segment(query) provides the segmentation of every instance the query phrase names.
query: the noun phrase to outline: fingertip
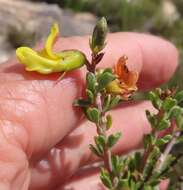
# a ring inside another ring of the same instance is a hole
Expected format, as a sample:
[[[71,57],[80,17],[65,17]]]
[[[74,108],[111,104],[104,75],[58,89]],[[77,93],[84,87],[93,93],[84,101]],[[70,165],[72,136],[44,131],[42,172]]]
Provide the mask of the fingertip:
[[[172,76],[177,68],[179,55],[177,48],[170,42],[162,38],[155,36],[144,34],[135,34],[136,36],[136,41],[139,45],[140,50],[141,48],[143,66],[140,75],[139,83],[139,87],[142,89],[147,89],[156,87],[168,81]]]
[[[100,67],[113,67],[113,66],[121,56],[126,55],[128,58],[128,62],[127,64],[130,70],[136,71],[140,73],[140,76],[138,84],[139,88],[144,89],[142,90],[153,88],[158,86],[168,81],[174,73],[176,69],[178,62],[178,51],[174,45],[170,42],[160,37],[155,36],[148,34],[144,34],[128,32],[121,32],[117,33],[108,34],[107,39],[107,44],[105,50],[104,48],[105,55],[99,66]],[[90,57],[91,52],[88,44],[89,36],[83,37],[76,37],[70,38],[60,39],[56,45],[56,49],[68,49],[72,48],[82,50],[86,55],[90,61]]]

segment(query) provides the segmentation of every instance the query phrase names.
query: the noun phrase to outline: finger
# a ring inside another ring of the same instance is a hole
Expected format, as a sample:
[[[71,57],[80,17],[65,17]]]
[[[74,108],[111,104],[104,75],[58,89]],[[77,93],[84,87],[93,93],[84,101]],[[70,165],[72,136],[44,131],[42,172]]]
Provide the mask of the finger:
[[[77,190],[94,190],[92,189],[99,190],[107,190],[100,180],[99,168],[89,168],[85,169],[81,169],[80,171],[78,171],[76,175],[75,175],[67,182],[59,188],[56,190],[70,190],[68,189]]]
[[[47,190],[53,189],[64,182],[71,176],[81,167],[85,165],[90,164],[94,161],[96,161],[96,156],[95,158],[89,149],[89,144],[93,144],[93,138],[96,134],[96,130],[95,125],[88,121],[83,123],[75,129],[58,144],[45,158],[32,168],[32,173],[31,190],[41,190],[47,188]],[[113,151],[116,153],[121,154],[140,147],[144,134],[150,132],[150,128],[147,120],[145,114],[145,109],[154,110],[149,102],[142,102],[140,103],[134,103],[129,106],[123,106],[111,112],[113,119],[113,126],[110,131],[110,133],[113,133],[121,131],[122,133],[122,137],[116,145],[114,146]]]
[[[107,189],[102,183],[100,180],[100,170],[99,168],[91,167],[89,168],[85,168],[81,169],[67,182],[59,188],[56,190],[71,190],[69,189],[76,190],[94,190],[92,189],[99,190],[107,190]],[[161,182],[160,186],[160,190],[166,190],[168,186],[167,181],[166,179],[165,181]]]

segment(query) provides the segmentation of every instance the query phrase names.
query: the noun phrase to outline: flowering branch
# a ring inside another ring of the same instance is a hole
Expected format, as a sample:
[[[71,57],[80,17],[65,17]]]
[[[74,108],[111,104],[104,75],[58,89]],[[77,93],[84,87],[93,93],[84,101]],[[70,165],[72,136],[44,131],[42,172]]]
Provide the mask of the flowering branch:
[[[152,128],[152,132],[144,136],[144,151],[137,151],[125,157],[120,157],[116,155],[112,154],[112,147],[117,143],[121,136],[120,132],[108,135],[107,132],[112,126],[112,116],[107,113],[110,110],[124,101],[129,100],[132,95],[137,89],[136,85],[139,74],[135,71],[129,71],[126,63],[128,59],[127,56],[122,56],[115,65],[113,69],[109,68],[103,69],[98,69],[97,67],[104,55],[103,50],[106,44],[107,25],[106,21],[103,17],[95,26],[92,37],[90,40],[91,58],[91,62],[86,61],[86,66],[88,71],[86,75],[86,98],[81,98],[75,101],[74,105],[82,108],[87,119],[95,124],[97,133],[98,134],[94,138],[95,145],[89,145],[92,152],[103,161],[104,165],[101,169],[100,178],[105,187],[111,190],[157,190],[160,181],[168,177],[167,173],[171,171],[173,164],[177,158],[171,154],[172,149],[176,143],[182,140],[183,122],[183,109],[179,105],[183,100],[183,91],[177,92],[174,90],[165,90],[157,89],[153,92],[149,92],[149,99],[154,107],[159,112],[156,114],[146,111],[147,118]],[[176,123],[177,128],[173,127],[171,123]],[[173,131],[173,134],[167,132],[165,131]],[[163,131],[165,135],[160,135]]]
[[[92,56],[91,64],[88,60],[86,65],[88,72],[86,78],[86,82],[87,90],[86,88],[87,99],[79,99],[75,101],[75,105],[82,107],[84,112],[86,116],[91,122],[95,123],[97,131],[98,136],[95,136],[95,145],[90,145],[91,151],[101,159],[103,160],[104,166],[101,170],[101,179],[103,183],[107,188],[111,189],[116,190],[120,188],[120,180],[121,172],[123,165],[122,161],[119,157],[112,154],[111,149],[117,142],[121,138],[121,133],[112,134],[108,136],[107,132],[112,126],[112,116],[106,113],[116,106],[122,101],[128,100],[132,93],[137,90],[136,84],[138,77],[138,73],[129,71],[126,65],[127,57],[125,56],[121,57],[118,62],[114,69],[106,68],[108,69],[97,69],[96,67],[104,56],[104,53],[100,51],[102,51],[106,45],[105,40],[107,32],[107,25],[106,21],[103,17],[97,24],[95,28],[91,40],[90,38],[91,58]]]

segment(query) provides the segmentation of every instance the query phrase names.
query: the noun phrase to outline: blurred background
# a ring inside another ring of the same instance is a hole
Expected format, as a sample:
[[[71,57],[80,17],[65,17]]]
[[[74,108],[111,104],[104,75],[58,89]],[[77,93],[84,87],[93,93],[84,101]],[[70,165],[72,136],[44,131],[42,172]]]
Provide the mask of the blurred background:
[[[56,21],[60,23],[62,36],[80,35],[91,34],[93,27],[95,24],[97,17],[106,16],[111,32],[122,31],[132,31],[149,33],[161,36],[173,42],[179,50],[180,54],[180,63],[176,73],[167,85],[170,86],[179,86],[180,89],[183,89],[183,15],[183,0],[0,0],[0,63],[5,61],[14,54],[14,50],[19,46],[24,45],[34,46],[36,42],[44,39],[48,33],[50,27],[53,22]],[[183,172],[183,164],[180,164],[174,172],[174,181],[179,179]],[[176,147],[176,152],[183,150],[182,145]]]

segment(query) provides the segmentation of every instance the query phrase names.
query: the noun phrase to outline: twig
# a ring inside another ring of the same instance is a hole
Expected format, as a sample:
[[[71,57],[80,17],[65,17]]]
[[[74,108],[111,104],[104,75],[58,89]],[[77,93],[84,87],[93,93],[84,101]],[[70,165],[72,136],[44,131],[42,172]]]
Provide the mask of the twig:
[[[171,151],[176,142],[177,137],[179,137],[181,132],[179,131],[175,133],[171,141],[169,142],[164,151],[161,155],[159,159],[157,170],[161,170],[162,167],[167,157]]]
[[[106,127],[104,121],[105,123],[104,119],[105,121],[105,113],[103,112],[102,103],[102,98],[100,93],[98,93],[96,97],[96,104],[98,108],[102,115],[101,118],[101,122],[99,126],[97,126],[99,135],[104,135],[102,136],[107,137],[106,131]],[[106,146],[104,150],[104,165],[109,172],[112,172],[112,167],[111,154],[111,150]]]

